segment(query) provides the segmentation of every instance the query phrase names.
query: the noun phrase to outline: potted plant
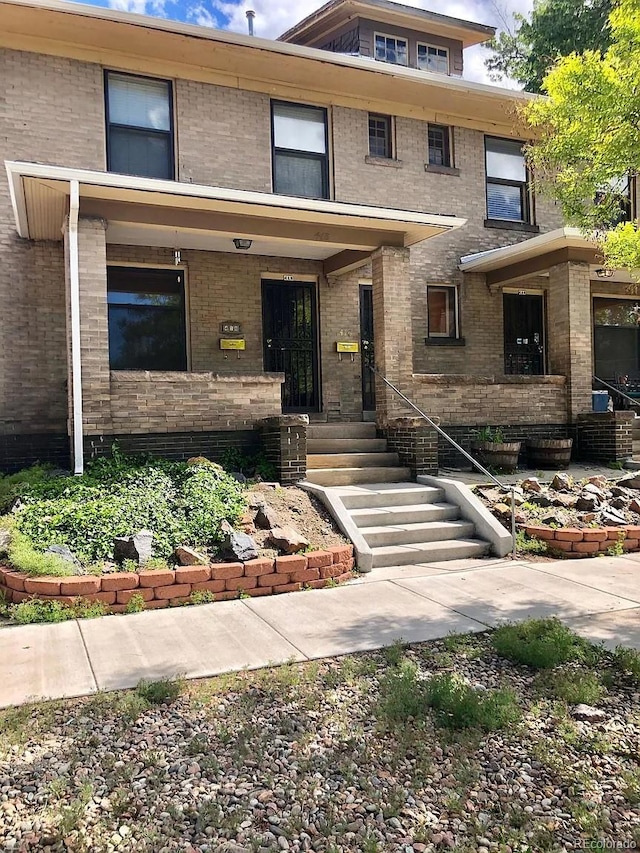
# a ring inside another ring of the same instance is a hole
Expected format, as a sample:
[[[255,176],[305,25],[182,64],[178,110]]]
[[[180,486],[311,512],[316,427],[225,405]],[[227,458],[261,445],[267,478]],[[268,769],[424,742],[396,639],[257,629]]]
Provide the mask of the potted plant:
[[[558,438],[556,439],[527,439],[526,445],[529,467],[542,470],[547,469],[560,470],[568,467],[571,457],[573,438]]]
[[[516,469],[521,446],[521,441],[505,441],[502,428],[486,426],[476,432],[477,438],[471,441],[471,452],[480,462],[487,467],[504,472],[512,472]]]

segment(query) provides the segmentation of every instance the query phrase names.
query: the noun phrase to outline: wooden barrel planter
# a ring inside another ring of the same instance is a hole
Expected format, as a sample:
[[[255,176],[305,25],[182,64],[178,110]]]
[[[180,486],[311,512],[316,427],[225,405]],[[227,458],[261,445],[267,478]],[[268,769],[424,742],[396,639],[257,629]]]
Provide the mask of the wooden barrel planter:
[[[571,438],[562,438],[560,439],[531,439],[527,440],[527,448],[528,462],[530,467],[538,469],[548,469],[557,470],[566,468],[570,463],[573,439]]]
[[[500,471],[509,473],[516,470],[521,446],[521,441],[507,442],[494,442],[477,440],[471,442],[471,449],[472,455],[486,467]]]

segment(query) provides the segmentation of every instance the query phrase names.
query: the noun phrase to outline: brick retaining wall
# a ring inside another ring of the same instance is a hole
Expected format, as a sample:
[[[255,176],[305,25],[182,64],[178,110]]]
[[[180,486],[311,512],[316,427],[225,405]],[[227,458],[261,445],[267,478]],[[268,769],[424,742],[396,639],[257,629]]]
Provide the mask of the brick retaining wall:
[[[598,528],[559,528],[555,529],[536,525],[527,525],[525,529],[528,535],[546,541],[548,550],[558,552],[558,556],[569,558],[575,558],[605,554],[620,541],[625,552],[640,551],[640,526],[632,525]]]
[[[297,591],[307,587],[316,589],[324,587],[332,581],[340,583],[350,578],[354,565],[352,545],[340,545],[307,554],[255,559],[247,562],[217,563],[206,566],[190,566],[144,571],[137,573],[122,572],[98,576],[32,577],[13,570],[8,566],[0,566],[0,591],[9,602],[16,603],[35,598],[71,605],[79,598],[103,603],[110,613],[124,613],[132,596],[138,593],[144,600],[144,609],[155,609],[192,603],[191,594],[197,592],[211,592],[217,601],[235,599],[243,592],[250,596],[262,596]]]

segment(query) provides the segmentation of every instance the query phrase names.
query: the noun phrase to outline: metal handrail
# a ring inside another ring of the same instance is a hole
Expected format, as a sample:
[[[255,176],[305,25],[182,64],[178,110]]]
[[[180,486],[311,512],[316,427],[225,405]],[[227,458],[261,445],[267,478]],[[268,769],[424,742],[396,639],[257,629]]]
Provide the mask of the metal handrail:
[[[463,448],[428,415],[424,412],[383,375],[380,369],[368,364],[369,369],[376,375],[426,421],[447,441],[459,452],[477,469],[490,479],[500,489],[511,494],[511,524],[512,546],[512,555],[516,558],[516,537],[515,502],[516,486],[509,486],[500,482],[497,478]]]
[[[632,398],[627,394],[615,386],[601,379],[593,374],[592,379],[597,382],[605,386],[617,394],[631,403],[632,405],[640,407],[640,400]]]

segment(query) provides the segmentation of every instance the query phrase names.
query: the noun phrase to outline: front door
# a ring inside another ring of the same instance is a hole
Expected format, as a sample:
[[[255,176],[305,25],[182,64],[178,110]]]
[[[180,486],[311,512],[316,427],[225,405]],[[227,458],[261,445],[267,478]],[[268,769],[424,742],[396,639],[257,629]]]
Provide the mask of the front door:
[[[285,374],[285,381],[282,387],[282,410],[286,413],[317,412],[319,407],[316,306],[315,284],[308,282],[263,281],[262,290],[264,360],[264,369],[269,372],[280,372]]]
[[[375,412],[375,376],[369,367],[375,366],[374,332],[373,323],[373,290],[372,285],[361,284],[360,289],[360,325],[361,347],[363,412]]]
[[[504,346],[505,374],[532,375],[544,374],[545,365],[544,352],[544,304],[542,295],[525,295],[504,293],[503,297],[504,319]]]

